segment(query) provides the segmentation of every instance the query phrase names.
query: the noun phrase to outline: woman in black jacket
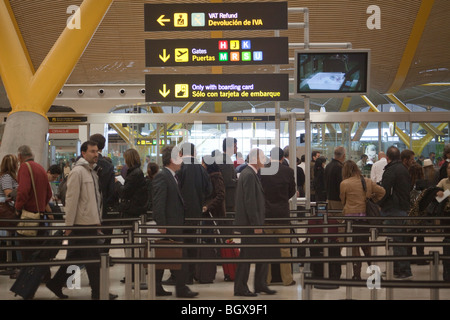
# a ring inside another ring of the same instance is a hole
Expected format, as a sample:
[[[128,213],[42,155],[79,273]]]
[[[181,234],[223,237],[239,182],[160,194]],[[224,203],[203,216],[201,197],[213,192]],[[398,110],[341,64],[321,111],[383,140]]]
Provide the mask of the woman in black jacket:
[[[125,162],[128,168],[126,177],[123,185],[117,181],[115,187],[120,199],[120,204],[119,209],[123,218],[139,217],[139,216],[147,213],[148,196],[147,187],[147,183],[143,173],[140,168],[141,164],[139,153],[134,149],[129,149],[124,152]]]
[[[327,199],[325,184],[325,179],[324,170],[326,159],[325,157],[320,157],[316,159],[314,167],[314,181],[315,197],[315,201],[326,201]]]
[[[147,169],[147,175],[146,179],[148,195],[148,203],[147,207],[148,211],[152,211],[153,204],[152,197],[153,189],[152,184],[154,177],[159,171],[160,170],[159,165],[153,162],[152,162],[148,164]]]

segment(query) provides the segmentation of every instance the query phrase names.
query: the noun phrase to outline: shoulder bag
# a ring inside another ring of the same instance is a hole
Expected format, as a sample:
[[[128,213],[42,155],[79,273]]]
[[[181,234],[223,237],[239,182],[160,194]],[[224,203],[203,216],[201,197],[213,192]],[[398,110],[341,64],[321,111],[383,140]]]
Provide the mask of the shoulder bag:
[[[379,217],[381,214],[381,208],[376,203],[375,204],[371,198],[367,197],[367,188],[366,183],[364,177],[361,176],[361,180],[363,187],[364,192],[366,199],[366,216],[373,217]]]
[[[33,173],[30,164],[26,162],[25,163],[28,167],[30,174],[31,180],[37,207],[38,211],[37,213],[31,212],[24,209],[22,209],[22,213],[20,217],[21,220],[38,220],[41,218],[41,214],[39,208],[34,180]],[[34,229],[27,229],[23,230],[17,230],[17,233],[23,236],[36,236],[38,232],[38,230]],[[37,227],[39,226],[39,222],[19,222],[17,226],[20,227]]]
[[[4,219],[17,219],[18,217],[15,212],[15,209],[13,205],[11,205],[8,201],[6,202],[1,202],[0,205],[0,227],[15,227],[17,224],[17,222],[11,221],[1,221]]]

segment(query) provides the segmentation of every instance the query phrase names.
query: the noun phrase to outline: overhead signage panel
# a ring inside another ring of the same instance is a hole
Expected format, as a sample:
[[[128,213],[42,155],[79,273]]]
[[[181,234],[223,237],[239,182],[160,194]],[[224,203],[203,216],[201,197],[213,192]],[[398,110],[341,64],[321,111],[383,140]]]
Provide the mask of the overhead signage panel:
[[[180,75],[176,74],[168,75],[158,75],[146,74],[146,102],[161,102],[170,101],[174,102],[193,101],[289,101],[289,81],[288,74],[190,74]]]
[[[220,65],[287,64],[289,63],[288,41],[288,37],[274,37],[272,38],[251,38],[239,39],[235,38],[221,39],[186,39],[178,40],[146,40],[146,67],[152,67],[179,66],[197,66]]]
[[[275,121],[275,116],[240,116],[236,115],[238,116],[228,116],[227,119],[228,121],[235,122],[268,122]]]
[[[148,3],[144,5],[145,17],[145,31],[193,31],[216,30],[275,30],[288,28],[287,15],[287,2],[260,2],[256,3],[202,3],[188,4],[184,3],[172,4],[152,4]]]
[[[86,117],[57,117],[49,116],[48,119],[50,123],[82,123],[87,122],[88,118]]]

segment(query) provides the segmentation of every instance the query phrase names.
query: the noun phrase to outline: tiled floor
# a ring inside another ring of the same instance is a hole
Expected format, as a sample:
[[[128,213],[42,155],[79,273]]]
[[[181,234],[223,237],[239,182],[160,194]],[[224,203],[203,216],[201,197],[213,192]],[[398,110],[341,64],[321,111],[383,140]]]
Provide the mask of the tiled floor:
[[[277,290],[277,294],[273,295],[260,294],[257,298],[251,298],[234,297],[233,292],[233,282],[224,282],[222,267],[218,265],[216,279],[213,284],[201,284],[195,283],[189,287],[194,291],[200,292],[198,296],[192,300],[198,301],[201,300],[303,300],[304,298],[300,281],[302,268],[294,265],[294,279],[297,283],[292,286],[285,286],[278,284],[271,285],[271,288]],[[365,287],[352,287],[350,296],[345,286],[340,288],[327,290],[312,288],[311,300],[341,300],[346,299],[371,300],[371,290]],[[119,295],[118,300],[125,300],[125,285],[119,281],[124,277],[125,271],[125,265],[116,264],[110,268],[110,291]],[[393,295],[393,300],[430,300],[430,289],[395,289]],[[83,300],[90,299],[90,290],[86,273],[84,268],[81,273],[81,289],[64,289],[64,293],[69,295],[71,300]],[[20,297],[15,297],[13,293],[9,290],[14,281],[10,279],[8,275],[0,275],[0,300],[20,300]],[[430,265],[417,265],[413,264],[412,269],[415,280],[430,280]],[[59,300],[42,284],[36,294],[34,299],[45,300]],[[450,300],[450,289],[439,289],[439,300]],[[386,300],[386,289],[381,288],[377,293],[377,299],[382,300]],[[116,249],[111,251],[111,256],[116,257],[123,257],[123,250]],[[156,300],[179,300],[174,295],[169,297],[157,297]],[[370,275],[364,273],[367,267],[367,264],[363,263],[361,276],[365,279]],[[141,300],[148,299],[147,290],[141,290]],[[58,254],[57,258],[64,258],[66,252],[62,251]],[[174,292],[174,288],[166,285],[165,290]],[[342,276],[345,277],[346,266],[342,266]],[[252,275],[250,275],[249,287],[253,290],[252,283]],[[381,270],[385,271],[385,265],[380,263]],[[57,267],[52,267],[52,275],[55,272]],[[440,274],[442,278],[442,265],[440,265]],[[168,277],[167,271],[164,277]],[[430,249],[426,249],[426,254],[429,250]]]

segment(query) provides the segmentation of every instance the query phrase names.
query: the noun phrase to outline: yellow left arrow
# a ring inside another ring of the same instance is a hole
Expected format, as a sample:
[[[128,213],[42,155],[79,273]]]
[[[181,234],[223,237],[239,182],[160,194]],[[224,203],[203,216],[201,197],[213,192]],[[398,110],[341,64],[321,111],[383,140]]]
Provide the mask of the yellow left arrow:
[[[170,89],[168,90],[167,91],[166,84],[163,85],[163,90],[160,89],[159,92],[164,98],[168,96],[167,95],[170,93]]]
[[[161,15],[157,20],[157,21],[161,26],[165,26],[165,22],[170,22],[170,19],[164,19],[165,15]]]
[[[168,61],[170,57],[170,53],[168,56],[166,50],[167,49],[163,49],[163,55],[160,54],[159,57],[164,63]]]

